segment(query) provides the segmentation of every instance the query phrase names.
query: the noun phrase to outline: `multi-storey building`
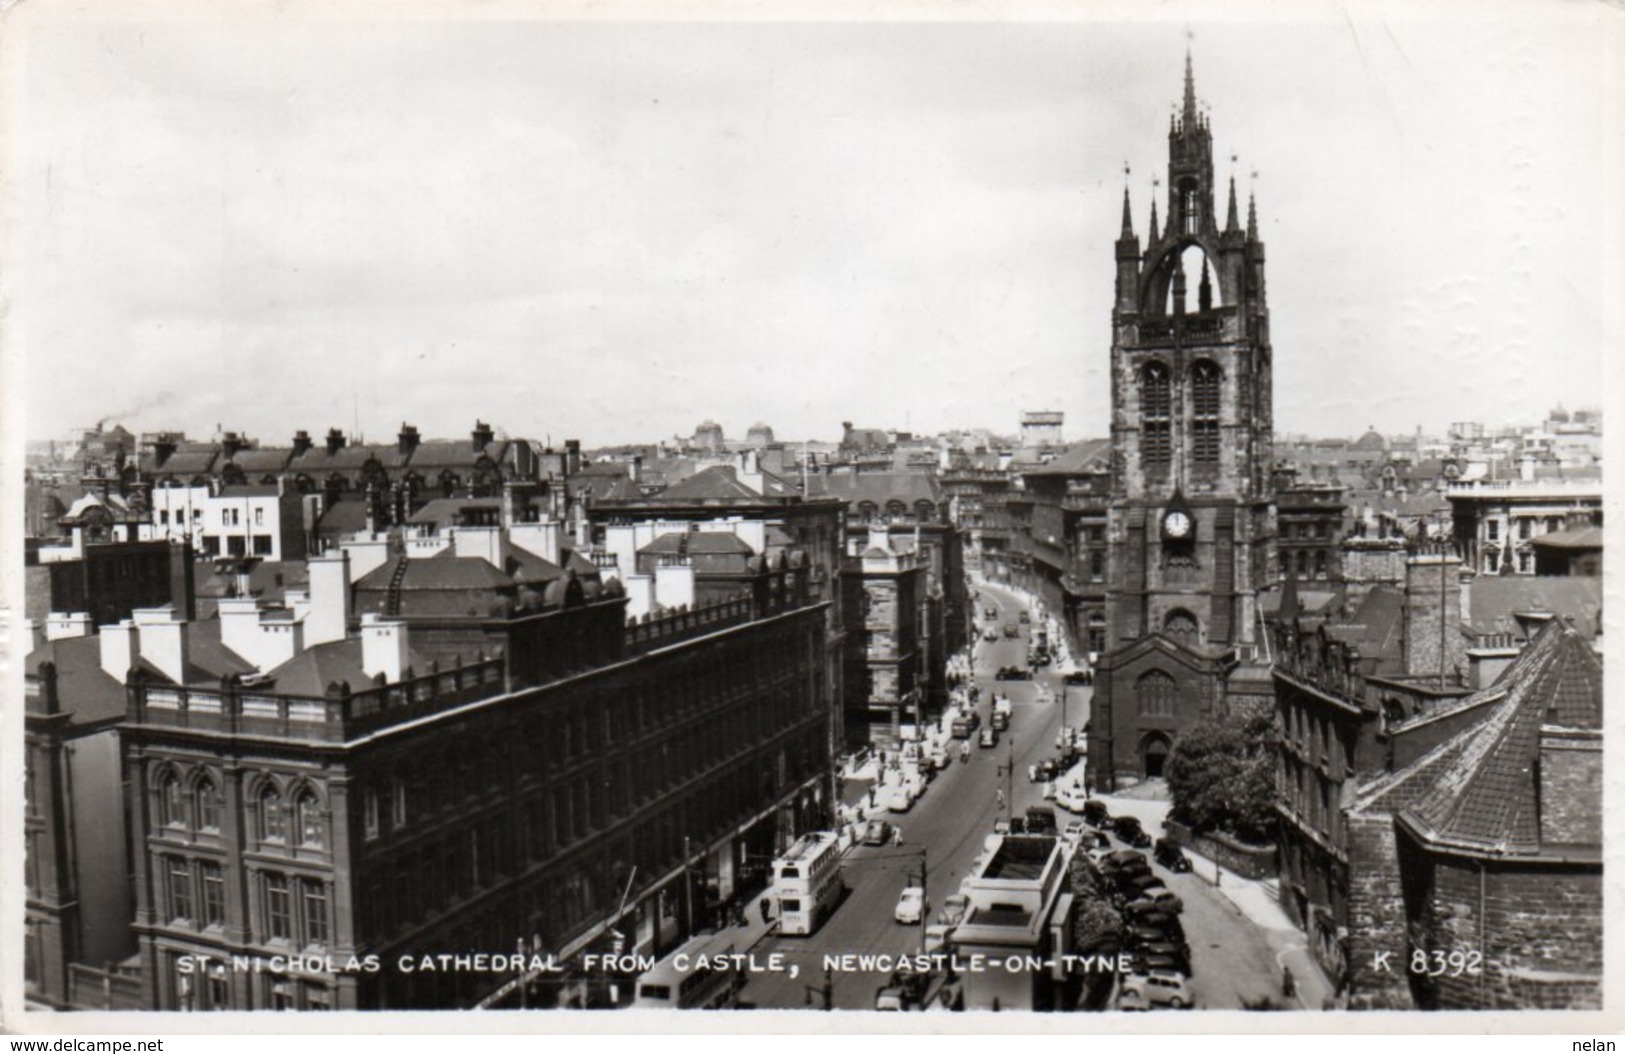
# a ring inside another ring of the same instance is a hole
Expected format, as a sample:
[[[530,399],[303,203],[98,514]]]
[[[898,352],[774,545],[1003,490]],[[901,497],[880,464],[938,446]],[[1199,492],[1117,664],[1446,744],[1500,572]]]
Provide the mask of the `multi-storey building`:
[[[1008,499],[1012,525],[1011,549],[1024,554],[1015,562],[1028,568],[1027,579],[1019,584],[1040,596],[1067,632],[1074,651],[1100,653],[1106,646],[1106,586],[1110,552],[1107,543],[1108,505],[1110,493],[1109,442],[1095,440],[1077,444],[1047,464],[1021,472],[1021,488]]]
[[[844,620],[849,627],[866,624],[905,593],[915,610],[904,620],[900,611],[872,629],[887,636],[891,643],[881,648],[881,637],[871,634],[865,642],[854,641],[848,655],[848,743],[863,743],[870,732],[892,739],[905,712],[916,718],[941,711],[948,697],[945,674],[948,657],[964,647],[971,624],[961,536],[949,522],[942,489],[933,475],[901,471],[897,473],[831,473],[817,480],[824,493],[846,501],[847,558],[844,563],[846,573],[862,584],[846,583]],[[917,669],[905,676],[910,686],[898,693],[889,688],[877,695],[873,688],[896,685],[899,655],[912,655]],[[882,605],[870,585],[890,599]],[[903,572],[899,560],[913,569]],[[917,688],[918,699],[907,698]]]
[[[1274,529],[1271,502],[1273,368],[1265,290],[1265,254],[1252,201],[1244,228],[1239,218],[1233,180],[1223,225],[1216,209],[1211,131],[1198,107],[1188,55],[1183,108],[1169,129],[1168,226],[1159,229],[1155,203],[1144,249],[1134,231],[1126,188],[1112,319],[1112,481],[1107,533],[1113,552],[1106,592],[1106,649],[1097,668],[1089,754],[1097,787],[1111,789],[1118,779],[1160,775],[1174,736],[1220,704],[1233,659],[1251,660],[1258,626],[1255,593],[1264,583]]]
[[[1470,566],[1484,573],[1536,574],[1539,549],[1534,542],[1542,536],[1576,528],[1602,525],[1602,495],[1599,480],[1516,480],[1455,482],[1446,492],[1452,509],[1455,537]]]
[[[1278,578],[1292,577],[1302,581],[1332,582],[1341,581],[1342,571],[1340,561],[1346,508],[1342,488],[1334,485],[1299,482],[1292,475],[1278,473],[1274,492],[1276,505]]]

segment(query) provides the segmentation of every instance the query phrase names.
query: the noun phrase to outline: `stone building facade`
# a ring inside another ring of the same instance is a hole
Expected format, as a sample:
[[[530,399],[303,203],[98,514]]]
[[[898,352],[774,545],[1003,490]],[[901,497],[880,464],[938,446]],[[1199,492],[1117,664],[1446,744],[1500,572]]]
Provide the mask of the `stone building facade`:
[[[1239,220],[1233,181],[1224,220],[1217,213],[1210,127],[1197,106],[1194,81],[1187,56],[1184,104],[1169,130],[1167,227],[1158,228],[1155,202],[1145,247],[1134,232],[1126,189],[1113,310],[1111,480],[1107,535],[1113,554],[1106,591],[1106,647],[1096,675],[1090,749],[1093,780],[1101,790],[1153,773],[1166,755],[1169,736],[1199,718],[1206,701],[1222,697],[1224,670],[1254,657],[1258,622],[1256,591],[1265,584],[1274,529],[1272,504],[1273,370],[1265,286],[1265,253],[1251,201],[1245,228]],[[1166,686],[1183,678],[1208,682],[1202,691]]]

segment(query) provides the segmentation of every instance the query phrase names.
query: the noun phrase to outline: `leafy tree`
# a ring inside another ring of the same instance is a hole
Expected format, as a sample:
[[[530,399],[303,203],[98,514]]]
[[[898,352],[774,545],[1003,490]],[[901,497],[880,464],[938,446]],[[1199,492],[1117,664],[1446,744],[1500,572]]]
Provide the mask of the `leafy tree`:
[[[1083,852],[1073,855],[1071,870],[1072,889],[1077,902],[1073,932],[1074,946],[1083,954],[1115,954],[1123,948],[1125,929],[1121,913],[1112,903],[1108,885],[1096,866]]]
[[[1266,707],[1230,710],[1190,729],[1175,741],[1164,773],[1172,801],[1171,816],[1196,832],[1222,831],[1251,844],[1267,843],[1274,837],[1274,805],[1276,798],[1273,712]]]

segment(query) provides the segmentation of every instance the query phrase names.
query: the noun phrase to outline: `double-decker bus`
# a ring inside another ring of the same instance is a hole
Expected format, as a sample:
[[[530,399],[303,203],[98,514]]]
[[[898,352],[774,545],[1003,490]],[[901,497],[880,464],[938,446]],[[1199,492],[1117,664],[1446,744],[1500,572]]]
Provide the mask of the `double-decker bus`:
[[[835,908],[845,890],[840,865],[840,849],[837,836],[829,831],[805,834],[782,855],[773,861],[773,894],[780,910],[780,933],[787,935],[810,935]]]
[[[734,947],[714,933],[694,937],[637,978],[633,1007],[641,1009],[707,1009],[732,1007],[744,979],[731,962]]]

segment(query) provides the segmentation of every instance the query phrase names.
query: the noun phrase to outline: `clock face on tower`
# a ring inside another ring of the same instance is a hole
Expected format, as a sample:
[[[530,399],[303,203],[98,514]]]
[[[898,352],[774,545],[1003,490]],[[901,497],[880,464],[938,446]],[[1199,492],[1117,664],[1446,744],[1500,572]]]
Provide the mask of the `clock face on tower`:
[[[1180,510],[1171,510],[1165,516],[1163,522],[1163,533],[1168,539],[1182,541],[1190,537],[1193,525],[1189,514]]]

